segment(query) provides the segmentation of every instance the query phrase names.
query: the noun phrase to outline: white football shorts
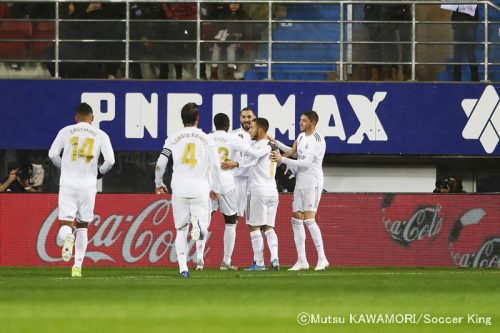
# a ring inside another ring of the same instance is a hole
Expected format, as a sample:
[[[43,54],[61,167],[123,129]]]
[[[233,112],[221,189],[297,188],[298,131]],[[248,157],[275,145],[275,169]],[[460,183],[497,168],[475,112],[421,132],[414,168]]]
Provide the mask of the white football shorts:
[[[293,194],[292,211],[295,212],[302,212],[309,211],[316,212],[318,208],[321,197],[322,192],[322,188],[318,186],[314,186],[316,187],[312,187],[304,189],[296,189]]]
[[[246,223],[251,226],[263,226],[265,225],[273,227],[275,226],[275,221],[279,200],[279,196],[259,196],[248,194],[248,205],[246,213],[247,214]]]
[[[235,187],[237,199],[236,203],[237,207],[237,215],[240,217],[244,217],[247,204],[248,187],[247,189],[248,178],[246,177],[236,177],[234,178],[235,182]]]
[[[84,190],[71,188],[72,187],[61,186],[59,190],[58,203],[58,219],[65,221],[74,221],[75,218],[82,222],[91,222],[94,218],[94,212],[96,192],[98,192],[94,189],[88,189]]]
[[[190,218],[192,216],[196,216],[198,219],[201,225],[208,229],[209,219],[209,211],[210,201],[207,196],[191,198],[179,197],[172,195],[172,207],[173,211],[174,223],[177,230],[189,224]]]
[[[218,207],[221,213],[228,216],[231,216],[237,213],[238,209],[237,205],[237,201],[238,197],[237,196],[236,189],[235,189],[223,194],[219,194],[218,197]]]

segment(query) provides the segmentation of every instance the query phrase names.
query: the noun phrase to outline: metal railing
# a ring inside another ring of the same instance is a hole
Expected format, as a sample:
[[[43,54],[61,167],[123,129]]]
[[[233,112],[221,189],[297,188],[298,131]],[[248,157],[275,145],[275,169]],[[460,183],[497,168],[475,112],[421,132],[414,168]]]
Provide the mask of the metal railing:
[[[79,68],[85,71],[93,65],[97,72],[105,68],[122,78],[137,78],[136,72],[146,65],[153,66],[152,71],[161,72],[169,64],[194,64],[196,80],[203,78],[208,71],[203,66],[232,65],[246,69],[250,79],[281,79],[288,73],[307,73],[315,80],[314,74],[327,74],[329,79],[347,80],[353,78],[357,69],[364,67],[394,68],[403,80],[417,80],[420,69],[437,67],[446,72],[446,66],[472,65],[480,67],[483,81],[489,81],[492,73],[500,73],[500,7],[491,1],[455,0],[457,4],[476,3],[480,8],[482,18],[476,22],[454,22],[457,26],[479,25],[476,41],[453,41],[451,23],[439,6],[453,1],[390,1],[385,0],[377,1],[287,1],[239,1],[247,8],[253,7],[257,14],[252,19],[226,20],[206,14],[206,10],[231,1],[195,1],[195,16],[181,18],[140,17],[133,9],[138,4],[146,4],[152,7],[159,6],[164,14],[163,1],[101,1],[106,6],[115,8],[114,14],[104,18],[90,15],[83,17],[69,15],[67,9],[70,3],[83,7],[85,2],[52,1],[44,4],[52,7],[50,15],[43,17],[0,17],[0,62],[17,63],[43,62],[55,77],[78,77]],[[403,20],[371,20],[364,17],[363,9],[365,4],[410,6],[412,13]],[[476,62],[450,60],[456,45],[473,45],[480,56]],[[384,40],[369,38],[375,27],[387,30],[395,27],[400,30],[395,39]],[[244,33],[222,40],[215,36],[225,25]],[[379,48],[389,48],[398,53],[389,60],[375,56]],[[234,45],[235,59],[218,58],[213,54],[216,47],[231,57],[228,51]],[[422,14],[424,6],[429,11],[441,11],[438,19],[429,19]],[[15,31],[17,23],[18,34],[7,29],[8,22]],[[169,4],[187,4],[183,1],[170,1]],[[18,0],[8,2],[17,5],[26,3]],[[410,32],[409,39],[404,36],[403,29]],[[48,29],[40,31],[42,26]]]

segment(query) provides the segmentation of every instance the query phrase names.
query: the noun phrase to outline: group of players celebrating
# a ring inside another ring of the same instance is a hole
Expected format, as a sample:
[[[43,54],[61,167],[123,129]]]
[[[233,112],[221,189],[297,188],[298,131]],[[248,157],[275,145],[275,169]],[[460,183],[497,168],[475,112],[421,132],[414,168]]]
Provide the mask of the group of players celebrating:
[[[230,119],[225,113],[217,113],[214,118],[215,132],[208,134],[199,129],[199,107],[194,103],[188,103],[180,110],[184,128],[167,138],[156,164],[155,177],[155,193],[159,195],[168,193],[163,178],[169,158],[174,162],[171,185],[173,217],[176,230],[175,247],[181,277],[188,278],[187,253],[188,234],[196,242],[197,270],[204,269],[203,256],[212,212],[217,209],[223,214],[225,223],[224,238],[224,254],[220,270],[237,270],[231,259],[235,243],[237,221],[244,216],[249,229],[253,253],[253,264],[245,270],[265,270],[264,253],[264,236],[270,252],[270,269],[280,270],[278,251],[278,237],[274,229],[279,198],[275,178],[276,164],[283,163],[296,172],[296,184],[292,204],[293,212],[291,220],[298,260],[289,270],[296,271],[309,269],[305,248],[305,224],[308,228],[317,251],[318,259],[315,270],[325,270],[329,264],[324,252],[321,232],[315,218],[323,188],[323,177],[322,164],[326,148],[324,138],[315,130],[319,115],[313,111],[305,111],[300,116],[300,126],[301,132],[291,148],[268,136],[269,122],[264,118],[257,118],[251,108],[244,108],[240,114],[241,127],[229,133]],[[75,261],[72,271],[72,277],[81,277],[81,267],[87,244],[87,225],[93,218],[96,189],[95,180],[108,172],[115,160],[109,137],[101,130],[91,127],[93,117],[91,107],[83,103],[78,106],[75,118],[76,124],[65,127],[58,134],[49,152],[49,156],[57,167],[61,167],[61,177],[59,199],[59,213],[60,229],[58,235],[63,242],[62,256],[64,261],[70,261],[75,246]],[[101,167],[97,167],[97,159],[102,152],[105,161]]]

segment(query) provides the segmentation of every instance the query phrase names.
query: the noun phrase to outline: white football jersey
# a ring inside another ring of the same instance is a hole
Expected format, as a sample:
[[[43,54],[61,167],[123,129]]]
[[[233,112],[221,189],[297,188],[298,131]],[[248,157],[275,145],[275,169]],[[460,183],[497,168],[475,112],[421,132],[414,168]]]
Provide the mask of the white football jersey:
[[[218,192],[220,184],[220,164],[218,159],[215,145],[212,139],[200,129],[195,127],[185,127],[166,139],[162,155],[173,159],[173,170],[171,186],[173,194],[180,197],[191,197],[208,196],[210,191],[209,174],[212,168],[217,169],[211,171],[218,173],[214,180],[213,189]]]
[[[270,157],[271,148],[269,145],[269,140],[263,139],[255,142],[251,147],[247,156],[243,162],[243,165],[249,167],[251,171],[248,180],[248,190],[252,195],[267,196],[278,195],[275,179],[276,167],[276,162],[271,162]],[[251,151],[256,157],[249,156]]]
[[[250,143],[246,143],[242,138],[235,134],[220,130],[218,130],[208,135],[214,142],[221,162],[228,160],[235,160],[235,156],[248,151],[250,147]],[[230,170],[221,170],[221,180],[220,193],[223,194],[232,190],[235,186],[233,173],[235,169]]]
[[[48,154],[53,163],[61,169],[60,186],[66,186],[78,189],[96,189],[98,160],[101,152],[104,158],[104,164],[99,168],[102,174],[107,173],[114,163],[114,155],[112,146],[108,135],[103,131],[85,122],[81,122],[65,127],[60,130],[51,146]],[[61,157],[61,150],[63,152]]]
[[[246,131],[242,128],[239,128],[235,130],[230,133],[237,135],[238,136],[249,146],[254,142],[251,138],[251,135]],[[251,170],[247,168],[238,168],[234,170],[233,175],[236,177],[243,177],[247,178],[250,174]],[[239,163],[243,160],[244,157],[242,152],[239,152],[234,155],[234,159],[233,160]]]
[[[313,162],[307,167],[298,167],[296,171],[296,182],[295,189],[303,189],[312,187],[318,184],[322,189],[324,181],[322,165],[326,149],[326,144],[323,136],[316,132],[314,134],[307,136],[302,131],[297,138],[297,160],[305,160],[308,154],[313,155]]]

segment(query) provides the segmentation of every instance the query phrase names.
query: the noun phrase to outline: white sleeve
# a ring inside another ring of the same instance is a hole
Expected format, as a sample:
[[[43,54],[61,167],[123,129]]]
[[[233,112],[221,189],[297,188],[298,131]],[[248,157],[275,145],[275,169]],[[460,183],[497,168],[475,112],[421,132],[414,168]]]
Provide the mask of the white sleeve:
[[[250,144],[245,142],[242,138],[236,135],[232,135],[231,138],[232,136],[231,146],[232,150],[241,152],[242,153],[246,153],[250,148]]]
[[[258,148],[252,147],[245,152],[245,156],[249,156],[255,159],[257,159],[271,152],[271,148],[269,145],[267,145],[263,146]]]
[[[279,149],[285,152],[286,152],[292,149],[293,148],[286,145],[280,141],[279,140],[275,140],[276,143]]]
[[[211,145],[209,147],[209,153],[208,151],[210,164],[211,184],[211,190],[217,193],[221,192],[220,191],[221,179],[220,163],[220,159],[217,153],[217,149],[215,145],[211,141]]]
[[[101,150],[101,152],[104,158],[104,162],[99,169],[100,173],[104,175],[111,169],[115,162],[114,152],[108,135],[103,135],[103,140]]]
[[[248,168],[252,167],[256,165],[258,161],[258,159],[248,155],[244,155],[242,159],[238,162],[238,169],[247,168]]]
[[[313,154],[309,153],[310,154],[307,154],[305,159],[301,160],[297,160],[288,158],[287,157],[283,157],[282,156],[281,163],[287,164],[287,166],[304,168],[310,166],[314,160],[315,156]]]
[[[169,144],[169,140],[167,139],[157,161],[155,169],[155,183],[156,187],[160,187],[165,184],[163,184],[163,176],[165,172],[168,161],[171,155],[170,145]]]
[[[52,144],[48,153],[48,156],[52,162],[56,167],[60,169],[62,160],[61,157],[61,152],[64,146],[64,144],[61,131],[59,131],[55,139]]]

